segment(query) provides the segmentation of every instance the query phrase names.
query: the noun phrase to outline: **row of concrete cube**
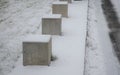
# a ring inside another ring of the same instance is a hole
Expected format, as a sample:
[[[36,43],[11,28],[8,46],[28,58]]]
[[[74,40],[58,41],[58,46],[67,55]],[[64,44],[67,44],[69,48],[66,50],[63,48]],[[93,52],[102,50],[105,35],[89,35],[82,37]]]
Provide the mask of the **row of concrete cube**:
[[[52,6],[52,14],[44,16],[42,19],[42,34],[46,34],[57,35],[61,35],[61,31],[62,17],[68,17],[68,2],[64,1],[59,1],[61,2],[56,1],[58,2],[54,2]]]
[[[68,3],[69,2],[69,3],[73,2],[70,0],[61,0],[58,2],[54,2],[52,6],[52,13],[54,14],[44,16],[42,19],[42,34],[44,35],[30,35],[27,37],[26,38],[23,42],[23,64],[24,66],[29,65],[50,65],[52,53],[52,40],[51,35],[61,35],[61,31],[62,17],[68,17]],[[68,1],[67,3],[66,1],[67,1]]]

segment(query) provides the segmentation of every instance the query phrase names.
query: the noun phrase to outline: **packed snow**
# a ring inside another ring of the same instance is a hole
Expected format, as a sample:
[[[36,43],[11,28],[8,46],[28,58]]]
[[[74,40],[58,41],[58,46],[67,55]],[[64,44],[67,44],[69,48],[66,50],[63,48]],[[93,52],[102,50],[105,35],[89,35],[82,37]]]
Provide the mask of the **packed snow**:
[[[64,1],[57,1],[53,2],[53,4],[68,4],[68,2]]]
[[[40,35],[36,34],[38,35],[26,35],[28,36],[24,37],[23,42],[49,42],[51,38],[51,35]]]
[[[45,15],[41,18],[54,18],[52,19],[57,18],[62,18],[62,15],[60,14],[47,14],[49,15]]]

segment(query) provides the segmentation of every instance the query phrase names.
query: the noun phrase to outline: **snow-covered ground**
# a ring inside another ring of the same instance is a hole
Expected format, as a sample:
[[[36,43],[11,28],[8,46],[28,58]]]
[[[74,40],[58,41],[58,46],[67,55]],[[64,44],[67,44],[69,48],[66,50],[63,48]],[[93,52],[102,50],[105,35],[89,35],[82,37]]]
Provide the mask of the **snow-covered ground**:
[[[89,3],[88,18],[88,30],[87,41],[86,56],[86,60],[85,71],[85,75],[107,75],[106,72],[104,61],[103,53],[101,49],[100,44],[98,37],[98,34],[99,36],[97,25],[98,27],[97,21],[98,23],[98,19],[97,17],[98,13],[96,13],[96,4],[98,8],[99,5],[95,3],[97,3],[100,1],[96,0],[98,1],[94,0],[90,0]],[[101,9],[100,7],[99,10]]]
[[[120,65],[115,54],[114,53],[114,52],[111,41],[110,41],[108,25],[107,26],[107,22],[103,13],[102,7],[101,6],[101,2],[102,4],[101,0],[90,0],[89,7],[90,7],[89,10],[88,21],[89,19],[88,24],[88,34],[87,41],[86,58],[85,75],[120,75]]]
[[[48,14],[51,10],[51,3],[56,0],[52,0],[21,0],[0,0],[0,75],[5,75],[9,72],[10,72],[12,68],[14,68],[15,63],[19,57],[22,52],[21,47],[22,38],[26,35],[29,34],[37,34],[35,33],[41,34],[41,17],[46,14]]]
[[[25,72],[30,75],[28,71],[34,70],[33,74],[50,74],[49,71],[51,71],[51,75],[56,74],[54,75],[62,74],[66,74],[73,75],[77,74],[82,75],[83,69],[83,60],[84,52],[83,48],[85,47],[83,37],[85,40],[85,34],[87,33],[84,33],[85,29],[85,21],[87,10],[86,3],[87,5],[87,0],[81,1],[80,5],[79,6],[79,2],[77,7],[77,3],[74,3],[70,5],[71,8],[75,10],[75,11],[68,13],[71,14],[69,18],[68,19],[64,18],[63,21],[63,29],[62,27],[63,35],[61,36],[54,36],[53,39],[53,45],[57,46],[53,49],[53,51],[54,55],[58,57],[58,59],[52,63],[50,67],[23,67],[22,64],[22,56],[21,58],[22,50],[22,40],[26,35],[31,34],[41,34],[41,19],[43,15],[51,13],[51,6],[52,2],[57,0],[0,0],[0,75],[6,75],[10,72],[11,75],[17,75],[17,73],[19,73],[24,74]],[[114,51],[108,34],[109,30],[107,26],[107,23],[104,16],[103,11],[101,7],[101,0],[89,0],[90,2],[89,6],[88,21],[88,32],[87,43],[86,56],[85,71],[85,75],[120,75],[120,65],[115,55],[114,56]],[[120,19],[120,11],[119,7],[120,1],[118,0],[112,0],[112,1],[119,16]],[[65,42],[63,45],[63,41]],[[71,61],[73,62],[68,62]],[[67,62],[68,64],[65,63]],[[60,70],[59,72],[57,71]]]
[[[12,75],[83,75],[84,71],[84,63],[85,45],[86,35],[87,17],[87,12],[88,2],[86,1],[83,1],[79,2],[74,2],[68,6],[69,10],[68,9],[69,14],[69,18],[63,18],[62,23],[62,36],[53,36],[52,42],[53,42],[52,46],[53,54],[54,55],[57,57],[57,60],[53,62],[52,63],[49,67],[47,66],[44,67],[40,66],[28,66],[26,67],[22,65],[22,56],[21,58],[16,65],[16,68],[9,74]]]

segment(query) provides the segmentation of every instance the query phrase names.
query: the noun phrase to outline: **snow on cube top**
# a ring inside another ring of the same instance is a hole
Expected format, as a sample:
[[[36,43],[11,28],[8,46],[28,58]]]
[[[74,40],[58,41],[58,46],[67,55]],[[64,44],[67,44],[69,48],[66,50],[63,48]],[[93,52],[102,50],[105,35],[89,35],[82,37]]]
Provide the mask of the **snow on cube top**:
[[[53,4],[68,4],[68,2],[66,1],[57,1],[53,2]]]
[[[43,18],[61,18],[63,16],[60,14],[51,14],[47,15],[44,15]]]
[[[27,35],[23,41],[24,42],[49,42],[51,38],[51,36],[49,35],[28,35],[28,37]]]

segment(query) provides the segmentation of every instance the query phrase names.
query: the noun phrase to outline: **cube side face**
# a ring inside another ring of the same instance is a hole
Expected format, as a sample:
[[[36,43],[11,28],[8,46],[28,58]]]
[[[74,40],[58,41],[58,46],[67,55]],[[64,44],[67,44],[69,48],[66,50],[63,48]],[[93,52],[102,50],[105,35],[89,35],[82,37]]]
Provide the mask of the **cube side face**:
[[[56,19],[52,21],[51,20],[51,25],[53,25],[51,28],[51,34],[54,35],[61,35],[61,21],[62,23],[61,19]]]
[[[50,55],[48,43],[30,43],[24,42],[23,45],[23,64],[24,66],[31,65],[49,65],[50,64],[50,60],[48,59],[50,59],[49,55]]]
[[[52,52],[52,38],[51,38],[48,44],[48,49],[49,47],[48,54],[48,64],[52,63],[51,62]]]
[[[51,31],[50,26],[51,25],[50,22],[52,20],[46,19],[42,19],[42,34],[50,34],[50,29]]]
[[[69,1],[67,2],[72,3],[72,0],[59,0],[62,1]]]
[[[53,4],[52,7],[52,13],[55,14],[62,14],[62,17],[68,17],[68,4]]]
[[[42,34],[46,34],[57,35],[61,35],[61,26],[62,22],[61,18],[57,18],[59,19],[43,19],[42,22]]]

